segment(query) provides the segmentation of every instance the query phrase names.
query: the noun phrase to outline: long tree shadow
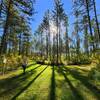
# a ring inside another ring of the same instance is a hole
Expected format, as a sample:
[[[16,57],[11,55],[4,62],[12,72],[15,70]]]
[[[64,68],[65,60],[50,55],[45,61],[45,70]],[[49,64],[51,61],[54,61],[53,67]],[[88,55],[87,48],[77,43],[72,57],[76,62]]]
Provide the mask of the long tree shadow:
[[[91,83],[90,82],[88,79],[88,77],[81,75],[81,73],[75,70],[70,70],[69,68],[63,67],[65,71],[69,71],[72,76],[77,79],[86,87],[92,92],[93,92],[93,93],[96,97],[98,100],[100,100],[100,90],[95,86]]]
[[[31,64],[30,64],[26,67],[28,68],[37,64],[38,63],[33,63]]]
[[[55,100],[55,70],[53,65],[52,68],[52,74],[51,81],[51,85],[50,90],[51,88],[50,93],[50,100]]]
[[[16,100],[17,97],[22,93],[35,81],[47,68],[46,66],[36,77],[32,80],[22,89],[21,88],[21,92],[20,90],[11,100]]]
[[[71,89],[75,100],[84,100],[82,96],[78,90],[74,87],[66,75],[63,69],[64,68],[60,68],[63,66],[60,66],[58,70],[58,73],[60,70],[60,73],[64,76],[65,80],[68,84],[70,86],[70,90]]]
[[[25,83],[28,78],[32,76],[32,73],[33,75],[36,71],[37,70],[34,70],[38,68],[42,66],[40,65],[38,65],[38,66],[33,69],[32,69],[28,71],[24,74],[22,73],[18,75],[11,78],[6,79],[4,80],[0,80],[0,88],[1,88],[0,92],[0,96],[7,94],[9,94],[11,92],[15,92],[19,87],[21,89],[22,88],[24,83]],[[2,90],[3,90],[3,91],[2,92]]]

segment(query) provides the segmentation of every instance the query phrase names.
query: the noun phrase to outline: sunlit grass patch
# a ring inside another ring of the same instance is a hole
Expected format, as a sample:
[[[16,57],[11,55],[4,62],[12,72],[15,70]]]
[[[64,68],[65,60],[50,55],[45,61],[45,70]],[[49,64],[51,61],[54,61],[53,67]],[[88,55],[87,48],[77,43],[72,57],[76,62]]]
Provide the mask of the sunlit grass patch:
[[[26,74],[23,74],[23,73],[22,69],[20,69],[15,72],[13,77],[6,76],[8,77],[1,80],[0,81],[0,100],[11,100],[9,99],[16,100],[14,99],[19,100],[92,100],[98,100],[99,96],[99,95],[97,92],[99,91],[97,87],[93,84],[89,80],[87,76],[88,75],[87,72],[82,73],[78,68],[81,66],[52,66],[36,64],[33,64],[26,69]],[[85,75],[84,75],[85,73],[87,74]]]

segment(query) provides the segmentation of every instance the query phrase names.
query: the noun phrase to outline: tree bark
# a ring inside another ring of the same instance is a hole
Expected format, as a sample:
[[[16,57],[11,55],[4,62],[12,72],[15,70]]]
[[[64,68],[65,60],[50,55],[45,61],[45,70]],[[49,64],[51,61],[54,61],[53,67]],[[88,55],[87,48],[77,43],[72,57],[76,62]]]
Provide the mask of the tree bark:
[[[89,5],[88,0],[86,0],[86,7],[88,19],[89,27],[91,37],[92,41],[93,52],[95,49],[93,38],[93,35],[91,23],[89,11]]]
[[[1,49],[0,54],[4,53],[5,54],[7,50],[7,40],[8,34],[7,33],[9,26],[9,21],[10,15],[10,11],[12,3],[12,0],[9,0],[7,12],[6,20],[4,28],[3,35],[1,40],[1,44],[0,51]]]
[[[97,28],[99,39],[100,42],[100,32],[98,20],[97,15],[96,9],[96,5],[95,0],[93,0],[94,11],[95,15],[95,19]]]

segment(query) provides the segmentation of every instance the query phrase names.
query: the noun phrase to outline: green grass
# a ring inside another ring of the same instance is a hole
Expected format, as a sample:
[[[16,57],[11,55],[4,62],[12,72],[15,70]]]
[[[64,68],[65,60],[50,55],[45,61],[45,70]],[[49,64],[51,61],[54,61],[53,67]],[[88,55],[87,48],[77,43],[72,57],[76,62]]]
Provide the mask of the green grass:
[[[53,66],[41,65],[37,64],[33,64],[27,68],[25,76],[24,74],[22,74],[22,69],[16,70],[18,71],[11,72],[3,77],[1,76],[3,78],[0,78],[0,100],[99,100],[100,96],[99,97],[100,90],[93,84],[88,80],[87,73],[86,69],[84,68],[81,69],[79,66],[71,67],[73,66],[59,66],[61,67]]]

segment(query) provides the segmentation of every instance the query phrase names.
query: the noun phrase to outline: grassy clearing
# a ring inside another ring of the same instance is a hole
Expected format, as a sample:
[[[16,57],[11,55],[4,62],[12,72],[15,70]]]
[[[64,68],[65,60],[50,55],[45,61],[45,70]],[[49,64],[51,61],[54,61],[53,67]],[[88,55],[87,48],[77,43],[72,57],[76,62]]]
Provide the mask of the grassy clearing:
[[[88,70],[86,71],[85,67],[82,68],[82,69],[78,66],[72,67],[74,66],[61,66],[59,67],[55,66],[51,66],[35,64],[30,66],[29,66],[26,71],[26,74],[24,75],[22,74],[22,70],[20,69],[14,72],[11,72],[12,75],[4,75],[7,77],[5,78],[0,79],[0,100],[38,100],[99,100],[100,96],[99,97],[100,90],[93,84],[88,80],[87,74]]]

